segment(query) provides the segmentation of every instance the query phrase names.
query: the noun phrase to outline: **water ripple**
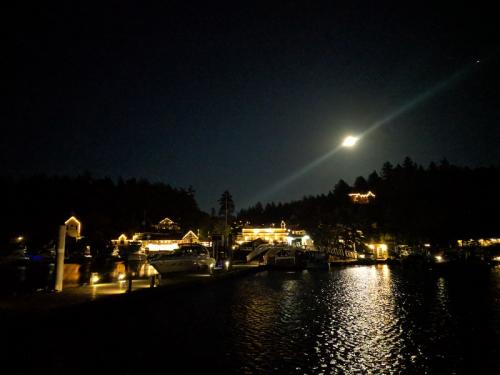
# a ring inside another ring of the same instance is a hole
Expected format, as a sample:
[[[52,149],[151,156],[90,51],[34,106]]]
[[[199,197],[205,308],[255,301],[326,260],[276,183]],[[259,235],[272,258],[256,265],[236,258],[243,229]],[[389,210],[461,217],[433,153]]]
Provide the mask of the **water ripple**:
[[[425,289],[420,289],[419,281],[409,281],[398,272],[394,273],[387,265],[338,269],[320,274],[305,272],[293,274],[269,273],[258,281],[249,280],[240,284],[238,294],[244,297],[231,308],[231,317],[234,322],[233,329],[238,332],[237,352],[239,359],[245,361],[246,354],[252,357],[253,369],[257,372],[286,372],[320,374],[353,373],[385,373],[389,374],[412,373],[424,374],[432,371],[436,361],[442,366],[442,351],[435,348],[454,337],[449,293],[445,278],[439,278],[432,281],[434,285],[424,285]],[[457,371],[459,365],[448,364],[449,373]],[[460,356],[451,353],[451,357],[460,361]]]
[[[122,374],[173,372],[175,366],[181,366],[179,373],[197,373],[208,372],[236,374],[412,374],[500,373],[497,359],[500,354],[500,268],[475,275],[422,273],[400,268],[379,265],[350,267],[314,272],[262,272],[253,276],[221,282],[206,288],[184,290],[135,302],[119,304],[76,312],[81,319],[74,319],[73,313],[66,313],[42,324],[28,326],[23,334],[12,336],[23,350],[30,345],[31,355],[44,363],[52,361],[55,372],[65,373],[77,362],[87,374],[104,365]],[[39,339],[53,334],[55,323],[79,334],[87,331],[92,321],[92,343],[70,339],[67,332],[57,334],[67,339],[56,353],[50,347],[40,344]],[[151,345],[153,336],[160,340],[160,344]]]

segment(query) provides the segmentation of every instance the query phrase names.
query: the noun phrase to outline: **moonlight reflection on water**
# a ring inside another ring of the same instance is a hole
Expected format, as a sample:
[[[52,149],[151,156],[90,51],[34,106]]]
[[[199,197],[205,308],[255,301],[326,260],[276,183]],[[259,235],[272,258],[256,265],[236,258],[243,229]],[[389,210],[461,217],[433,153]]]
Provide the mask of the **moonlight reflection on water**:
[[[386,265],[334,269],[329,272],[304,272],[293,274],[269,273],[247,280],[237,287],[237,295],[244,297],[231,307],[231,340],[234,344],[226,353],[228,358],[237,358],[235,365],[241,363],[243,369],[249,372],[268,371],[308,373],[420,373],[440,371],[460,373],[464,366],[491,368],[486,352],[493,350],[491,344],[498,341],[498,337],[488,332],[488,324],[498,325],[498,321],[491,321],[494,311],[487,311],[490,302],[495,303],[490,292],[499,293],[490,283],[499,277],[498,272],[489,279],[481,275],[470,276],[467,283],[460,275],[439,275],[393,269]],[[474,308],[467,302],[472,297],[477,303]],[[475,293],[474,288],[483,288],[484,292]],[[483,320],[479,325],[476,317]],[[472,350],[466,348],[479,345]]]
[[[218,373],[293,373],[302,374],[387,373],[495,373],[498,369],[500,313],[500,268],[444,273],[378,265],[334,268],[329,271],[263,272],[250,276],[217,282],[203,287],[182,289],[143,297],[78,307],[37,319],[37,325],[9,325],[7,336],[12,342],[10,359],[30,357],[30,361],[17,361],[16,365],[27,371],[46,367],[54,373],[62,373],[74,368],[75,364],[84,372],[100,367],[128,373],[162,373],[176,368],[188,373],[206,371],[208,366]],[[57,352],[43,343],[46,338],[57,335],[67,338]]]

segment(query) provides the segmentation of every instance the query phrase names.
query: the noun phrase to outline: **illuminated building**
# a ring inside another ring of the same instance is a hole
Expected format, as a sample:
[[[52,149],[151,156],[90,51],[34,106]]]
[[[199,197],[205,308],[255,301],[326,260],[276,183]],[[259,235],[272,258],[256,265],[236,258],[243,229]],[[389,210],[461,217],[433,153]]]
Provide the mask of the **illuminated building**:
[[[178,249],[181,244],[190,243],[200,243],[198,236],[193,231],[189,231],[184,235],[177,233],[166,233],[144,232],[134,234],[130,240],[125,234],[121,234],[117,239],[111,241],[116,246],[127,246],[130,242],[139,243],[142,250],[146,252],[173,251],[172,250]]]
[[[81,237],[81,223],[75,216],[71,216],[70,218],[65,221],[66,229],[66,235],[73,238],[78,239]]]
[[[142,251],[147,252],[171,251],[177,249],[180,245],[188,243],[200,243],[199,237],[191,230],[184,234],[184,235],[178,231],[180,227],[170,219],[166,218],[153,227],[163,231],[153,232],[142,232],[136,233],[129,239],[126,234],[122,234],[116,239],[111,242],[116,246],[126,246],[130,243],[139,244]]]
[[[381,243],[369,243],[371,244],[367,244],[368,248],[371,250],[374,257],[374,259],[383,260],[389,259],[388,258],[388,248],[387,244]]]
[[[152,226],[158,231],[178,231],[180,230],[180,226],[168,217],[163,218],[158,224]]]
[[[486,247],[496,245],[500,245],[500,238],[490,238],[484,239],[479,239],[459,240],[457,242],[459,247],[478,246],[482,247]]]
[[[254,241],[258,239],[262,240],[271,244],[284,244],[284,243],[301,247],[313,247],[313,241],[305,231],[300,229],[287,229],[284,221],[281,221],[280,227],[251,227],[247,226],[242,228],[241,233],[237,235],[236,242],[238,244]]]
[[[348,194],[352,202],[358,204],[367,204],[371,201],[369,200],[375,198],[375,194],[370,191],[366,192],[368,193],[352,193]]]

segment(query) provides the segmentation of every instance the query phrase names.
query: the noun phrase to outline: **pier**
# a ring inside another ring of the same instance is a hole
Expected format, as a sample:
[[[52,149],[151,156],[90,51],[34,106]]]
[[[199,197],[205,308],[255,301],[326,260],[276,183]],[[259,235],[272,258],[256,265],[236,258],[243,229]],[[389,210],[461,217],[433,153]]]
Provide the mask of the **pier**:
[[[158,285],[152,285],[150,279],[133,279],[131,292],[127,292],[127,281],[123,281],[103,283],[99,283],[92,285],[72,286],[64,289],[60,292],[49,292],[41,291],[33,293],[11,293],[3,295],[0,301],[0,312],[48,312],[52,310],[96,301],[129,298],[135,298],[144,294],[157,293],[184,288],[208,285],[219,281],[243,276],[262,271],[264,268],[257,265],[233,265],[229,271],[216,270],[213,275],[203,274],[178,274],[170,275],[160,278]]]

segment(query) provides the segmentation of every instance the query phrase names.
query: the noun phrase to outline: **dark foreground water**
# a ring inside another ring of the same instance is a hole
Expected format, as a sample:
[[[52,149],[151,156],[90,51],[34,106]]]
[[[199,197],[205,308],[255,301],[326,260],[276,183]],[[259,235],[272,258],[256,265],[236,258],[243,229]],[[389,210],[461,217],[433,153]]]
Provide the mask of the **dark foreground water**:
[[[4,345],[8,347],[2,353],[8,361],[15,364],[17,372],[140,374],[219,373],[360,374],[444,374],[463,373],[492,374],[500,372],[500,268],[443,272],[418,271],[380,265],[337,268],[330,271],[267,272],[174,292],[161,292],[148,296],[66,309],[46,316],[5,316],[2,320]]]

